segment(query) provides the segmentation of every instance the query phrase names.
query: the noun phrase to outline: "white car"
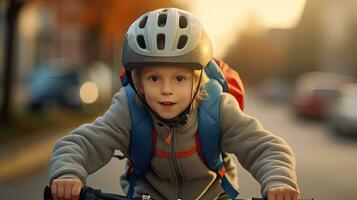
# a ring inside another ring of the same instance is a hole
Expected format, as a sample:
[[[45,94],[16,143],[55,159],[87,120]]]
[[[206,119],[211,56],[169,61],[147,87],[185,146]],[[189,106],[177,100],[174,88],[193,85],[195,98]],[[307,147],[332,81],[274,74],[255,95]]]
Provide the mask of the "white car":
[[[357,83],[350,83],[342,86],[339,90],[340,94],[331,110],[330,115],[330,119],[331,125],[335,131],[339,133],[348,134],[353,134],[357,136]]]

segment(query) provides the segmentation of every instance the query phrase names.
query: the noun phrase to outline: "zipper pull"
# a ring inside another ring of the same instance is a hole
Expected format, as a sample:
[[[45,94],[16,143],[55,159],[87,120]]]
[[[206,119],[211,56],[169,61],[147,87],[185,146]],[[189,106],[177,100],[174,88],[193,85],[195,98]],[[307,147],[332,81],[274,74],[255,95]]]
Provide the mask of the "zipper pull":
[[[174,132],[172,128],[170,128],[166,139],[165,140],[165,144],[169,145],[170,143]]]

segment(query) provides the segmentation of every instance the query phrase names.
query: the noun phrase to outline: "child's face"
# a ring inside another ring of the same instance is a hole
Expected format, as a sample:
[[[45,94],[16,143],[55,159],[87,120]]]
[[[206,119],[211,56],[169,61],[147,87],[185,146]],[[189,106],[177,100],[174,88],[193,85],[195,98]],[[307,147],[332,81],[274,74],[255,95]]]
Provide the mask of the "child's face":
[[[140,92],[144,94],[146,101],[151,108],[164,119],[171,119],[177,116],[187,108],[191,102],[192,94],[193,83],[194,79],[193,70],[187,67],[160,66],[161,67],[144,67],[141,72],[141,83]]]

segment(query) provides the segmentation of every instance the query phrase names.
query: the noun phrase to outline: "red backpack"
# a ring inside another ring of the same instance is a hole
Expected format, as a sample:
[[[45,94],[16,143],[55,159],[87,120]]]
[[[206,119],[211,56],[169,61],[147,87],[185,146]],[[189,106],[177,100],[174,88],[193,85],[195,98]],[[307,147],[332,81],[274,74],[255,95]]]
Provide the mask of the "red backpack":
[[[238,72],[229,67],[226,63],[219,59],[214,59],[219,67],[221,72],[224,76],[227,83],[227,89],[224,88],[224,91],[229,93],[234,96],[239,104],[242,111],[244,108],[244,93],[245,93],[243,84]]]

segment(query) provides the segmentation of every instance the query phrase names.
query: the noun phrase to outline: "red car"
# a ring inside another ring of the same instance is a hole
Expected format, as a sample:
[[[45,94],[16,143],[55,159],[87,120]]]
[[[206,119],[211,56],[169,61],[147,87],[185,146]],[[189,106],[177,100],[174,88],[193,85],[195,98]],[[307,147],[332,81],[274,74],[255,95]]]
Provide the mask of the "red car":
[[[353,77],[346,75],[334,73],[326,72],[307,72],[299,77],[297,81],[295,90],[294,95],[294,106],[296,114],[300,117],[307,118],[325,119],[328,115],[328,113],[339,94],[338,88],[342,85],[353,81]]]

